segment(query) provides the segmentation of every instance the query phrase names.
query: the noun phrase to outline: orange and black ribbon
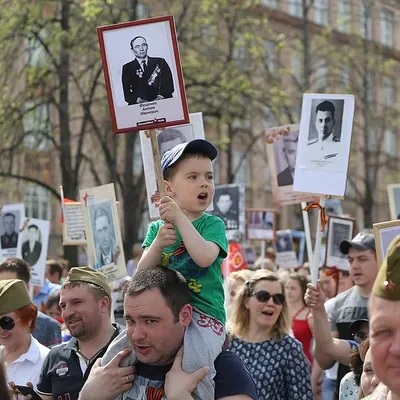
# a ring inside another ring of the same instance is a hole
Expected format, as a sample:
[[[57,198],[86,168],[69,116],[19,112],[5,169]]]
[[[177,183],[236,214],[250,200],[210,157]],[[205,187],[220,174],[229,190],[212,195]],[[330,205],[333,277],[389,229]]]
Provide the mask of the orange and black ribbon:
[[[325,270],[325,275],[328,276],[332,276],[334,280],[338,280],[340,274],[340,270],[336,267],[330,267]]]
[[[326,213],[325,211],[325,207],[321,206],[322,205],[318,202],[314,202],[309,204],[303,209],[303,210],[307,212],[311,209],[316,209],[317,207],[320,211],[321,217],[321,232],[323,232],[325,228],[327,221]]]

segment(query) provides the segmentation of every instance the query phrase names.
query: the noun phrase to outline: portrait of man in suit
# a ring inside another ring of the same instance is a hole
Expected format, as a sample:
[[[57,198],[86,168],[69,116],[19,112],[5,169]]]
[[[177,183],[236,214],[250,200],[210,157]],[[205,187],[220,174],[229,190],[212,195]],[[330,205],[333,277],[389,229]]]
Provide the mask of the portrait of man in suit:
[[[134,61],[124,64],[122,70],[122,83],[125,101],[128,105],[132,105],[170,98],[172,98],[174,91],[174,83],[170,67],[164,58],[148,56],[148,44],[146,39],[142,36],[135,36],[130,43],[130,47],[135,57]]]
[[[239,229],[239,215],[238,210],[239,194],[238,190],[232,191],[227,189],[220,191],[217,188],[214,197],[214,202],[215,206],[214,209],[213,214],[216,215],[224,221],[227,230],[235,230]]]
[[[32,224],[27,227],[27,235],[28,239],[22,245],[22,257],[28,264],[32,266],[36,264],[40,257],[42,249],[41,236],[40,231],[37,225]]]
[[[2,219],[4,229],[4,233],[1,237],[1,249],[7,249],[16,248],[18,243],[18,233],[15,229],[16,223],[16,219],[14,214],[10,213],[5,213]]]
[[[279,253],[290,251],[294,250],[293,249],[293,244],[291,235],[286,233],[284,234],[278,234],[276,245],[277,251]]]
[[[283,161],[287,167],[277,174],[278,187],[293,185],[295,165],[296,163],[296,159],[298,140],[298,133],[295,135],[291,135],[282,138],[282,142],[283,146],[282,149]]]
[[[94,233],[94,241],[96,256],[96,265],[102,266],[107,265],[113,263],[117,252],[117,248],[115,236],[111,218],[110,214],[105,207],[101,206],[96,206],[94,213],[93,221]]]

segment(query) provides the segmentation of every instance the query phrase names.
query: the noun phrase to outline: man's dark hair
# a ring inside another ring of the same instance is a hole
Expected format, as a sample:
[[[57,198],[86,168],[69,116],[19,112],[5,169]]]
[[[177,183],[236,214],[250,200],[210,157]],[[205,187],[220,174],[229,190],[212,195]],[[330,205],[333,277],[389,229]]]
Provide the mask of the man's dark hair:
[[[37,225],[33,224],[28,226],[28,230],[32,228],[36,230],[37,231],[39,231],[39,229]]]
[[[106,216],[108,220],[109,224],[111,224],[110,216],[106,209],[102,207],[97,207],[95,210],[93,219],[96,221],[96,219],[102,216]]]
[[[200,159],[211,159],[207,153],[199,151],[195,151],[197,152],[186,152],[180,157],[178,161],[174,163],[171,167],[169,167],[164,171],[163,176],[166,181],[171,180],[175,175],[177,171],[179,164],[183,161],[187,159],[195,158]]]
[[[142,36],[141,37],[140,35],[135,37],[131,40],[130,45],[130,46],[133,51],[133,45],[134,41],[140,38],[141,38],[146,41],[147,44],[147,39]]]
[[[62,276],[63,268],[62,270],[62,265],[56,260],[51,259],[46,261],[46,265],[49,266],[49,271],[50,275],[55,275],[53,274],[58,273],[59,275],[59,279],[57,280],[60,280]]]
[[[316,110],[316,115],[318,111],[330,111],[333,119],[335,118],[335,107],[333,103],[329,101],[324,101],[317,105]]]
[[[29,283],[31,275],[30,272],[30,267],[28,263],[21,259],[13,257],[9,257],[4,259],[0,261],[0,272],[7,272],[16,273],[18,279],[22,280],[27,284]]]
[[[53,306],[53,305],[57,305],[61,311],[61,307],[59,306],[60,298],[60,291],[55,291],[54,293],[49,296],[46,304],[46,308],[47,310]]]
[[[12,217],[15,221],[15,215],[11,213],[6,213],[5,215],[4,213],[3,219],[6,217]]]
[[[186,280],[179,272],[160,266],[155,266],[139,270],[126,285],[123,292],[124,296],[136,297],[147,290],[158,289],[161,293],[168,306],[171,310],[176,320],[179,320],[179,313],[186,304],[190,304],[190,292]]]
[[[218,197],[218,201],[219,200],[221,196],[229,196],[232,201],[232,195],[228,190],[224,190],[220,192]]]

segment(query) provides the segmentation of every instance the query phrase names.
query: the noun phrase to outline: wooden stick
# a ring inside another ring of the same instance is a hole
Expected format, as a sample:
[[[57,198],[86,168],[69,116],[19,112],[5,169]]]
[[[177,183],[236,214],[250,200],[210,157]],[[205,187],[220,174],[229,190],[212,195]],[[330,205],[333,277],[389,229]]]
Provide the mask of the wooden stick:
[[[149,131],[148,132],[148,136],[150,137],[152,149],[154,165],[158,190],[161,198],[165,196],[165,190],[163,174],[161,168],[161,161],[156,131],[154,129]]]
[[[322,227],[321,218],[321,208],[319,211],[317,227],[315,246],[314,253],[313,262],[311,266],[311,271],[312,283],[315,287],[317,284],[319,272],[319,266],[320,252],[322,236],[321,225]],[[320,199],[319,204],[320,202],[321,207],[325,207],[326,196],[321,196]]]
[[[306,243],[308,258],[310,266],[313,261],[312,240],[310,228],[309,216],[308,212],[303,210],[306,208],[307,204],[306,202],[302,202],[301,205],[302,209],[302,213]]]
[[[265,240],[262,240],[261,243],[260,255],[261,259],[261,263],[260,268],[263,269],[265,268],[265,251],[266,245]]]

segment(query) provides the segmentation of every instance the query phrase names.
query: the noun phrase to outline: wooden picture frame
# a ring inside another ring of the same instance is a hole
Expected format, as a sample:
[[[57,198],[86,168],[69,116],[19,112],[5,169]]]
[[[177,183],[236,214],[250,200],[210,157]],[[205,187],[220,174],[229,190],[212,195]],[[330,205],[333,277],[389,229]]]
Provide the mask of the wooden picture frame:
[[[113,130],[116,134],[163,128],[170,126],[190,123],[182,71],[173,15],[165,16],[98,27],[97,31]]]
[[[274,241],[277,223],[277,217],[275,209],[263,208],[252,208],[246,210],[246,229],[247,239],[256,241],[260,241],[269,240]]]
[[[373,228],[375,239],[376,247],[376,251],[378,266],[380,266],[385,258],[387,250],[390,244],[394,238],[400,235],[400,220],[392,220],[394,221],[389,221],[377,223],[373,224]]]

